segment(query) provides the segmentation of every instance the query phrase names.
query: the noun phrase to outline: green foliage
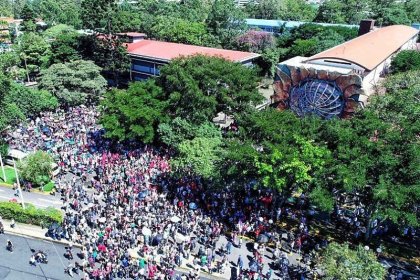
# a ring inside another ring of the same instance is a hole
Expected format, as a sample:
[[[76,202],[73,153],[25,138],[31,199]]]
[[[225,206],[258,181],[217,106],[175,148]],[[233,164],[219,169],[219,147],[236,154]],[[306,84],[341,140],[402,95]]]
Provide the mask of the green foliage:
[[[210,34],[217,38],[222,47],[227,48],[231,47],[234,43],[234,39],[246,28],[244,20],[245,16],[243,12],[235,5],[233,0],[215,0],[212,4],[210,11],[206,20],[206,24]]]
[[[52,63],[61,63],[68,62],[81,59],[79,52],[79,43],[80,45],[79,39],[80,35],[75,32],[64,32],[61,34],[59,34],[51,44],[52,52]]]
[[[54,189],[55,185],[51,180],[49,183],[48,183],[42,188],[44,192],[50,192]]]
[[[9,147],[8,143],[5,140],[1,139],[0,140],[0,155],[1,155],[3,159],[4,158],[8,155]],[[1,175],[2,177],[2,174]]]
[[[32,183],[38,186],[43,186],[51,180],[52,176],[52,168],[53,160],[51,156],[47,153],[42,151],[37,151],[29,155],[23,160],[19,162],[18,167],[20,171],[20,174],[23,179]]]
[[[5,101],[8,104],[16,104],[16,105],[26,117],[33,117],[40,113],[40,112],[53,110],[58,107],[58,102],[57,98],[47,91],[41,90],[32,89],[24,86],[20,84],[13,83],[10,91],[6,94]]]
[[[268,150],[255,159],[255,166],[261,178],[262,186],[275,189],[287,195],[298,189],[305,190],[313,183],[318,173],[322,174],[323,169],[330,154],[328,149],[313,144],[313,141],[309,141],[304,139],[296,135],[294,141],[287,146],[278,146],[270,145],[263,150]]]
[[[161,75],[158,79],[158,83],[162,88],[168,98],[170,115],[178,116],[192,123],[197,124],[207,121],[211,121],[221,111],[229,115],[251,110],[262,100],[256,88],[258,80],[253,69],[247,68],[239,64],[227,61],[221,58],[198,55],[190,57],[175,59],[169,64],[161,68]]]
[[[117,1],[113,0],[83,0],[81,3],[81,15],[82,23],[83,27],[88,29],[95,30],[99,28],[104,29],[106,34],[111,34],[114,30],[113,24],[113,20],[117,7]]]
[[[360,245],[354,250],[349,248],[347,243],[342,245],[335,243],[331,243],[322,253],[319,262],[321,268],[325,274],[325,279],[330,280],[345,280],[350,279],[373,280],[379,280],[384,279],[386,272],[385,268],[378,261],[373,251],[371,250],[366,250]]]
[[[137,10],[131,8],[127,10],[125,10],[119,9],[115,14],[113,17],[113,27],[116,32],[122,32],[135,31],[142,30],[144,21],[144,19],[140,13],[139,14]],[[148,34],[149,36],[149,31]]]
[[[191,44],[196,45],[203,45],[205,42],[208,36],[205,24],[201,22],[192,22],[182,19],[178,18],[164,17],[162,16],[155,19],[155,23],[151,29],[152,33],[151,34],[158,39],[161,40],[179,43]]]
[[[213,124],[209,122],[205,122],[197,126],[179,117],[177,117],[169,122],[160,124],[158,130],[160,140],[167,145],[172,147],[177,148],[180,143],[186,140],[191,140],[196,137],[213,138],[221,138],[221,134],[220,129]]]
[[[16,53],[18,54],[21,60],[21,67],[26,69],[30,76],[38,75],[41,69],[47,68],[50,64],[51,52],[50,46],[43,37],[35,33],[31,32],[26,32],[21,36],[19,37],[19,41],[15,48]]]
[[[47,24],[51,25],[60,24],[64,24],[72,26],[77,29],[81,28],[80,1],[70,0],[32,0],[31,5],[38,17],[43,19]]]
[[[50,39],[55,39],[59,36],[65,33],[72,33],[76,32],[76,31],[73,26],[68,25],[64,24],[57,24],[45,30],[42,34],[45,38]]]
[[[303,0],[285,0],[281,1],[267,0],[263,0],[261,1],[252,1],[245,6],[245,10],[248,17],[253,18],[270,19],[279,20],[277,19],[286,20],[309,21],[313,20],[316,14],[316,9],[305,1]]]
[[[127,53],[127,50],[122,41],[116,36],[112,36],[110,35],[102,37],[98,37],[94,35],[92,40],[93,46],[87,46],[93,49],[92,57],[96,64],[102,68],[103,72],[107,74],[108,78],[112,80],[113,85],[118,86],[120,81],[120,76],[126,72],[127,72],[130,66],[130,60]]]
[[[26,208],[24,210],[20,204],[12,202],[0,202],[0,215],[5,219],[13,219],[17,222],[28,224],[39,225],[44,226],[56,222],[60,224],[63,220],[63,215],[61,211],[57,209],[50,207],[44,209],[42,208],[37,208],[30,204],[25,204]]]
[[[106,94],[105,99],[101,102],[102,108],[102,113],[100,122],[106,130],[106,136],[120,140],[135,139],[148,143],[153,142],[155,138],[155,131],[160,123],[167,120],[165,112],[166,106],[166,102],[162,101],[163,94],[161,88],[155,85],[154,80],[149,80],[145,82],[138,82],[131,84],[127,90],[121,90],[115,89]]]
[[[42,71],[40,80],[39,87],[48,91],[58,98],[60,104],[71,105],[83,104],[86,100],[93,102],[97,101],[101,95],[105,92],[105,88],[107,84],[106,80],[100,75],[101,68],[97,66],[91,61],[78,60],[62,64],[54,64],[49,68]]]
[[[205,137],[197,137],[191,140],[185,140],[178,145],[178,149],[179,153],[177,157],[171,160],[171,164],[176,172],[182,171],[183,172],[191,172],[194,174],[201,176],[205,179],[216,177],[218,172],[217,163],[220,158],[219,154],[221,151],[220,147],[222,142],[220,137],[207,138]]]
[[[32,32],[36,31],[35,20],[35,18],[36,16],[30,3],[26,2],[22,9],[20,16],[21,19],[23,19],[22,26],[23,29],[27,32]]]
[[[360,20],[367,18],[371,18],[376,20],[379,26],[385,25],[402,24],[407,24],[411,21],[415,21],[419,11],[415,4],[416,0],[412,1],[403,1],[403,2],[383,0],[370,0],[366,1],[348,0],[325,0],[320,6],[315,21],[319,22],[340,23],[359,24]]]
[[[391,69],[393,73],[404,72],[412,70],[420,70],[420,52],[416,50],[404,50],[400,52],[392,59],[391,65]]]
[[[285,33],[279,37],[278,42],[279,47],[283,49],[281,57],[281,61],[295,56],[311,56],[315,54],[354,38],[357,36],[357,28],[337,27],[327,27],[309,23],[300,26],[291,30],[290,33]]]

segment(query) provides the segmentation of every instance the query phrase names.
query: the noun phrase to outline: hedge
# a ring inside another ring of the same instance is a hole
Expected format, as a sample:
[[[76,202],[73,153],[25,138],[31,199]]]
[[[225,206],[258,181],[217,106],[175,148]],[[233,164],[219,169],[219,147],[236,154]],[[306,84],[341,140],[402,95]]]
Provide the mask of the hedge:
[[[31,204],[25,204],[27,209],[23,209],[19,203],[13,202],[0,202],[0,216],[5,219],[13,219],[17,222],[36,225],[46,226],[54,222],[61,223],[63,219],[63,215],[61,211],[57,209],[50,207],[44,209],[40,208],[37,208]]]

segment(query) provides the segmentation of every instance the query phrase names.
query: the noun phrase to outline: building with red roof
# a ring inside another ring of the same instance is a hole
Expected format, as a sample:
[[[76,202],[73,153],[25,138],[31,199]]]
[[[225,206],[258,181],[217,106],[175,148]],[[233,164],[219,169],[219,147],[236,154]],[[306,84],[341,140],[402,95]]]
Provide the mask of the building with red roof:
[[[324,118],[341,117],[346,118],[351,116],[358,107],[363,107],[368,101],[369,96],[375,92],[381,77],[388,73],[391,60],[398,52],[408,49],[416,49],[416,44],[419,31],[412,27],[401,25],[395,25],[375,29],[372,21],[366,20],[368,26],[366,33],[362,32],[362,22],[358,37],[312,56],[308,58],[297,56],[282,62],[278,64],[274,84],[275,93],[272,97],[273,105],[282,110],[289,108],[301,116],[315,114]]]
[[[252,65],[253,61],[261,55],[253,53],[213,48],[191,45],[151,40],[145,39],[146,35],[142,33],[125,33],[123,34],[118,34],[129,39],[127,45],[127,50],[131,60],[131,67],[130,74],[132,80],[144,80],[151,76],[158,76],[160,72],[158,68],[168,63],[173,59],[185,56],[200,55],[204,55],[224,58],[228,60],[246,65]]]

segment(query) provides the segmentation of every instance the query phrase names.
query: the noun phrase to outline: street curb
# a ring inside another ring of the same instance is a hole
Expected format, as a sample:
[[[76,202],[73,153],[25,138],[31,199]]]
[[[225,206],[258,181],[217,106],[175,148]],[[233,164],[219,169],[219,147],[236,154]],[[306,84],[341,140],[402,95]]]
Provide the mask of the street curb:
[[[55,240],[49,237],[43,237],[35,236],[28,234],[11,231],[5,228],[4,231],[6,233],[12,235],[23,237],[27,237],[40,240],[47,241],[64,245],[68,246],[69,244],[69,242],[62,239],[63,240]],[[75,243],[73,243],[73,247],[76,247],[81,249],[83,246],[79,244]]]
[[[228,279],[220,276],[216,276],[212,274],[210,274],[201,270],[200,272],[200,276],[202,275],[208,278],[215,280]],[[190,269],[186,267],[178,267],[174,270],[177,270],[184,273],[188,274],[189,273],[191,269]]]

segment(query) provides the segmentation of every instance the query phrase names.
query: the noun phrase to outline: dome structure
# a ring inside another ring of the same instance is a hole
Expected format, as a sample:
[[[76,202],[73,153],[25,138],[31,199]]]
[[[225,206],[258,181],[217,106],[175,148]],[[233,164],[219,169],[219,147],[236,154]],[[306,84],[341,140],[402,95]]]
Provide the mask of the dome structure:
[[[345,102],[341,89],[333,82],[325,80],[315,79],[307,79],[302,81],[298,85],[291,87],[289,95],[289,108],[299,116],[316,115],[325,119],[330,119],[334,117],[340,117],[343,111]]]

